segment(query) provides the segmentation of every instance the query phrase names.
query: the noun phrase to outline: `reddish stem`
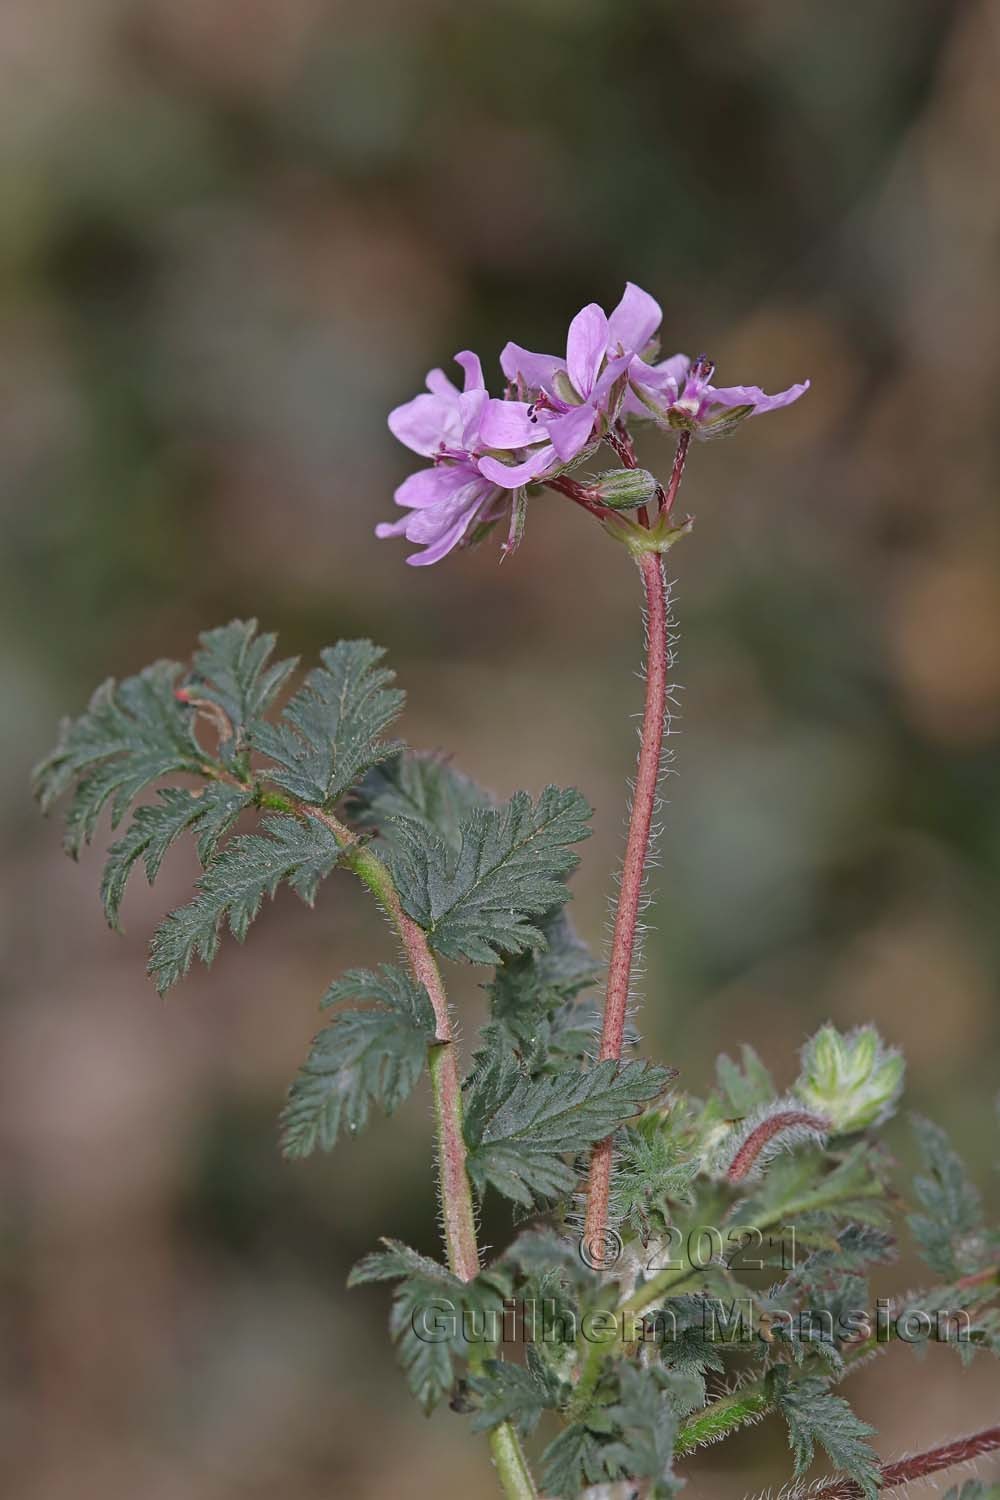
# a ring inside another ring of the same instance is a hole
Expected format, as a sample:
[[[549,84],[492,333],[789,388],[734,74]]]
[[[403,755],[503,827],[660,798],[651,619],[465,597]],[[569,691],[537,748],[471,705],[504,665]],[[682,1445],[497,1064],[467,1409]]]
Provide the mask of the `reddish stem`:
[[[648,634],[645,701],[635,787],[615,918],[599,1060],[621,1058],[645,869],[660,778],[669,663],[666,586],[660,554],[646,553],[638,561],[645,590]],[[592,1255],[603,1242],[607,1227],[613,1143],[610,1138],[595,1146],[591,1159],[584,1235]]]
[[[669,516],[673,508],[683,474],[691,439],[691,432],[683,432],[680,437],[676,449],[670,478],[663,498],[662,507]]]
[[[987,1453],[1000,1449],[1000,1426],[995,1426],[981,1432],[957,1439],[882,1467],[880,1489],[889,1489],[921,1479],[959,1464],[970,1462]],[[836,1481],[816,1492],[811,1500],[857,1500],[865,1493],[855,1481],[845,1479]]]
[[[778,1135],[787,1129],[804,1128],[826,1135],[830,1128],[829,1121],[806,1111],[786,1110],[767,1118],[753,1130],[736,1153],[726,1175],[729,1183],[739,1183],[749,1174],[763,1149]]]

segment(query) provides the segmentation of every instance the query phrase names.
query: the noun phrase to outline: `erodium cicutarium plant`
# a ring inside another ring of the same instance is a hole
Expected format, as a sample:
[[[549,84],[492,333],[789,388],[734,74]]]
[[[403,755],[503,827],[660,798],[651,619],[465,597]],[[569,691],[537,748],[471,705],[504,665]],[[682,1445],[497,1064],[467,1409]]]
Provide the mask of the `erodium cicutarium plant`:
[[[564,352],[539,355],[510,342],[501,354],[505,394],[491,398],[478,357],[460,352],[461,386],[434,369],[424,392],[390,414],[390,428],[424,463],[395,493],[404,516],[377,533],[407,538],[415,565],[433,564],[501,526],[501,557],[518,549],[528,507],[565,498],[594,522],[638,571],[645,624],[645,703],[608,964],[598,964],[564,912],[591,809],[579,791],[554,787],[501,804],[448,761],[385,738],[404,701],[378,647],[359,639],[330,646],[293,692],[294,661],[274,659],[275,638],[240,620],[202,634],[190,666],[162,660],[123,682],[105,681],[35,774],[43,808],[70,792],[65,847],[76,856],[107,805],[115,828],[149,790],[109,852],[101,890],[108,920],[116,926],[125,883],[140,860],[151,882],[172,842],[190,834],[204,869],[189,903],[168,915],[153,937],[149,970],[161,993],[218,950],[224,927],[242,943],[265,898],[286,883],[311,906],[323,881],[342,868],[366,885],[398,939],[399,962],[338,977],[322,1000],[328,1017],[289,1092],[280,1123],[284,1153],[294,1160],[361,1130],[373,1105],[391,1113],[427,1073],[433,1102],[442,1259],[430,1259],[391,1238],[354,1268],[352,1283],[394,1282],[390,1332],[412,1393],[428,1412],[443,1402],[488,1438],[496,1479],[507,1496],[669,1496],[697,1472],[697,1452],[774,1413],[787,1426],[796,1491],[821,1450],[832,1476],[809,1486],[813,1497],[874,1496],[1000,1448],[1000,1425],[885,1463],[868,1443],[873,1432],[835,1388],[892,1342],[951,1344],[962,1359],[1000,1348],[1000,1233],[985,1226],[979,1196],[940,1128],[913,1120],[924,1167],[902,1199],[877,1132],[900,1100],[904,1061],[869,1025],[844,1035],[827,1025],[803,1047],[797,1081],[781,1094],[751,1046],[719,1059],[715,1083],[700,1097],[676,1086],[672,1069],[636,1057],[634,965],[670,698],[670,602],[663,557],[692,527],[676,506],[691,447],[801,398],[805,383],[769,397],[756,386],[715,386],[709,358],[658,357],[659,305],[631,283],[610,317],[594,303],[572,318]],[[485,969],[491,1015],[471,1052],[461,1059],[444,979],[453,962]],[[928,1264],[928,1287],[871,1303],[867,1271],[892,1260],[900,1222]],[[485,1257],[477,1238],[478,1207],[487,1193],[510,1199],[516,1226],[505,1249]],[[673,469],[661,480],[637,465],[632,438],[643,422],[676,435]],[[1000,1493],[970,1480],[962,1499]]]

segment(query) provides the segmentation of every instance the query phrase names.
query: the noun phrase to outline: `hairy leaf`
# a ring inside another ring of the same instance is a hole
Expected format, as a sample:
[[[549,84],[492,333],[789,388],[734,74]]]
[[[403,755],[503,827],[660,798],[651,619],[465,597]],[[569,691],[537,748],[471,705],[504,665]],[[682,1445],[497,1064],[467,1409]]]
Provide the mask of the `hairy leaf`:
[[[273,634],[257,635],[257,620],[233,620],[227,625],[200,634],[200,649],[194,654],[192,675],[187,686],[191,695],[215,705],[221,712],[223,734],[220,748],[226,761],[245,747],[248,728],[264,714],[297,664],[296,657],[269,664],[277,640]]]
[[[359,826],[377,830],[386,844],[391,845],[393,819],[407,819],[438,835],[448,847],[457,850],[461,847],[463,820],[475,809],[491,805],[492,800],[485,791],[460,772],[443,755],[404,751],[389,756],[369,772],[351,795],[350,812]]]
[[[489,1185],[526,1208],[572,1191],[577,1178],[563,1158],[567,1153],[579,1153],[610,1134],[665,1088],[669,1073],[643,1062],[604,1061],[585,1071],[533,1078],[521,1072],[508,1056],[487,1060],[470,1081],[464,1133],[470,1149],[466,1169],[480,1193]]]
[[[171,773],[203,774],[208,760],[194,738],[190,711],[182,707],[175,697],[175,685],[182,669],[177,663],[161,661],[117,684],[111,678],[95,691],[86,712],[76,719],[64,721],[56,749],[34,770],[34,789],[44,812],[76,783],[67,814],[65,846],[74,857],[92,837],[102,808],[110,802],[113,827],[118,825],[130,802],[151,783]]]
[[[829,1170],[829,1157],[819,1148],[805,1148],[776,1159],[769,1167],[762,1184],[740,1207],[739,1222],[748,1224],[776,1220],[780,1214],[788,1222],[831,1226],[850,1222],[880,1227],[887,1222],[890,1204],[887,1185],[888,1160],[877,1147],[862,1139]]]
[[[452,1387],[454,1376],[453,1357],[469,1355],[470,1343],[481,1353],[484,1344],[496,1340],[502,1327],[503,1300],[509,1289],[509,1282],[498,1270],[483,1272],[472,1282],[462,1282],[447,1269],[397,1241],[385,1239],[386,1250],[368,1255],[351,1271],[348,1286],[398,1279],[389,1327],[411,1390],[425,1410],[429,1412]]]
[[[736,1118],[744,1117],[757,1107],[766,1104],[775,1097],[775,1090],[770,1074],[752,1046],[744,1043],[741,1048],[741,1060],[737,1064],[725,1054],[719,1056],[716,1063],[717,1083],[730,1115]]]
[[[529,1072],[553,1071],[577,1064],[592,1044],[599,1017],[593,1005],[577,1003],[577,997],[597,979],[601,968],[577,935],[566,913],[558,908],[542,917],[538,924],[546,946],[517,955],[507,955],[495,970],[493,981],[486,987],[490,996],[492,1018],[488,1035],[490,1043],[515,1052]]]
[[[281,815],[263,819],[262,832],[234,837],[215,858],[197,884],[197,894],[192,902],[170,914],[153,937],[149,969],[161,994],[186,973],[195,955],[210,964],[219,948],[219,927],[225,918],[234,937],[242,942],[266,895],[273,897],[280,884],[287,883],[308,904],[312,905],[319,882],[337,865],[343,851],[332,831],[322,822]]]
[[[682,1157],[676,1141],[663,1129],[643,1130],[626,1128],[619,1132],[615,1142],[616,1158],[611,1190],[610,1215],[614,1223],[631,1227],[646,1244],[651,1232],[662,1232],[673,1219],[668,1206],[671,1201],[689,1204],[693,1202],[692,1184],[698,1169],[698,1161]]]
[[[938,1274],[952,1278],[976,1269],[982,1262],[981,1247],[976,1241],[983,1224],[981,1201],[977,1190],[967,1177],[962,1163],[943,1130],[927,1119],[914,1115],[912,1122],[926,1173],[914,1178],[914,1192],[924,1211],[909,1216],[907,1224],[919,1244],[924,1261]]]
[[[604,1448],[602,1457],[610,1478],[644,1479],[652,1482],[643,1492],[653,1500],[665,1500],[676,1493],[678,1486],[672,1476],[673,1447],[677,1429],[676,1415],[665,1392],[671,1381],[670,1375],[654,1366],[642,1369],[624,1363],[618,1368],[619,1400],[607,1410],[619,1430],[617,1438]]]
[[[797,1477],[801,1477],[812,1463],[817,1442],[823,1447],[834,1464],[858,1484],[867,1500],[875,1500],[880,1481],[880,1465],[867,1440],[875,1430],[859,1419],[844,1399],[830,1392],[827,1381],[820,1377],[810,1376],[793,1382],[789,1379],[787,1370],[779,1366],[773,1373],[776,1404],[787,1421]]]
[[[588,836],[589,807],[578,791],[547,787],[534,807],[526,793],[519,793],[503,808],[476,809],[462,820],[460,845],[457,850],[413,820],[398,820],[393,829],[392,868],[405,910],[426,932],[433,947],[446,956],[493,964],[501,953],[520,953],[544,943],[544,936],[536,921],[568,898],[564,878],[579,860],[569,846]]]
[[[101,894],[109,924],[117,928],[121,902],[129,875],[138,860],[142,858],[149,883],[153,884],[168,848],[184,831],[196,835],[198,856],[204,866],[210,862],[220,840],[252,800],[252,793],[217,782],[211,782],[198,792],[175,788],[160,788],[157,802],[137,808],[126,834],[110,848],[102,882]]]
[[[557,1408],[560,1402],[563,1384],[545,1362],[535,1346],[529,1343],[526,1348],[526,1364],[522,1366],[504,1361],[492,1360],[485,1361],[481,1372],[469,1378],[469,1386],[479,1402],[472,1424],[473,1431],[485,1431],[506,1421],[514,1422],[521,1433],[527,1435],[536,1427],[544,1410]]]
[[[288,703],[277,726],[258,721],[251,731],[251,745],[276,763],[277,769],[267,769],[268,778],[304,802],[327,807],[350,789],[373,765],[400,748],[397,742],[382,742],[380,735],[402,709],[404,694],[391,686],[396,674],[378,665],[385,653],[368,640],[343,641],[321,653],[322,667],[310,672],[302,689]]]
[[[409,1095],[421,1073],[435,1035],[435,1015],[426,991],[395,966],[383,966],[379,973],[354,969],[329,988],[323,1005],[343,1005],[326,1029],[315,1038],[308,1058],[292,1086],[282,1117],[282,1144],[286,1157],[304,1158],[317,1148],[332,1150],[342,1127],[353,1133],[367,1124],[370,1100],[378,1104],[389,1114]],[[373,1003],[365,1007],[350,1002],[368,997]]]
[[[578,1421],[566,1426],[541,1454],[542,1484],[545,1494],[565,1500],[574,1500],[587,1485],[600,1483],[606,1476],[601,1451],[600,1438],[585,1421]]]

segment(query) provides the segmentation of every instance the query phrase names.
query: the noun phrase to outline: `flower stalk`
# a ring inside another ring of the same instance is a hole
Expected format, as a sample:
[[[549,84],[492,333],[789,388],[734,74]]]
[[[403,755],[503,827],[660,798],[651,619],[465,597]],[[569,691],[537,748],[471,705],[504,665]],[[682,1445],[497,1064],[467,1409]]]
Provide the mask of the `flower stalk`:
[[[644,590],[646,619],[645,697],[637,768],[614,925],[598,1060],[621,1059],[639,928],[639,919],[658,796],[667,708],[670,655],[668,637],[668,591],[661,553],[642,550],[635,554]],[[614,1147],[610,1137],[593,1148],[586,1195],[584,1242],[599,1261],[608,1230],[608,1210]],[[668,516],[679,488],[687,452],[684,433],[678,447],[670,483],[661,507],[661,517]],[[626,467],[635,467],[636,461],[631,443],[615,448]]]

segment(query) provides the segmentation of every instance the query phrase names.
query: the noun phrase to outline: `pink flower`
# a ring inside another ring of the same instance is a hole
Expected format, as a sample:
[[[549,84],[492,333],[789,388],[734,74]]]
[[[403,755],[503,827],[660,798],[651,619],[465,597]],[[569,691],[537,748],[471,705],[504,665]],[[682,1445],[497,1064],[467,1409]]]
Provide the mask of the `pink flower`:
[[[391,411],[387,424],[395,436],[415,453],[433,459],[433,465],[409,476],[395,491],[395,502],[411,512],[395,522],[378,524],[376,534],[380,539],[402,535],[425,549],[408,556],[408,563],[419,566],[435,563],[459,544],[477,524],[493,519],[507,499],[502,490],[479,470],[478,455],[482,448],[480,425],[489,401],[478,356],[466,350],[454,357],[465,373],[462,393],[439,368],[427,375],[427,391]]]
[[[809,380],[769,396],[758,386],[713,387],[710,383],[715,365],[703,354],[689,367],[682,355],[650,368],[640,360],[634,361],[630,369],[630,387],[645,409],[644,414],[653,416],[673,429],[691,432],[698,438],[707,439],[727,434],[749,416],[761,414],[790,405],[809,389]]]
[[[501,353],[501,367],[518,394],[533,396],[532,400],[490,400],[482,420],[481,435],[487,448],[504,451],[533,448],[524,460],[510,465],[491,455],[481,459],[481,472],[501,487],[514,488],[539,479],[572,462],[615,420],[627,395],[626,374],[634,358],[653,341],[663,316],[655,299],[631,282],[610,317],[594,302],[581,310],[570,323],[565,358],[531,352],[509,342]]]

